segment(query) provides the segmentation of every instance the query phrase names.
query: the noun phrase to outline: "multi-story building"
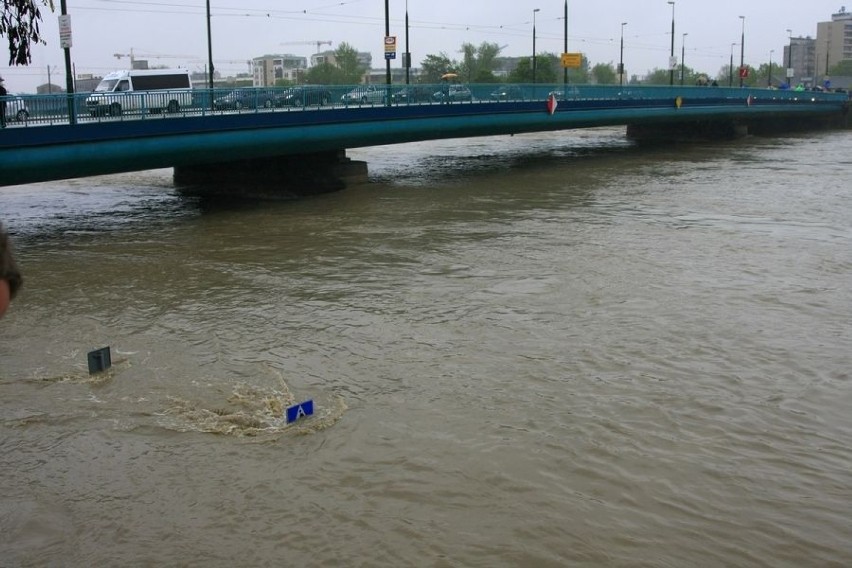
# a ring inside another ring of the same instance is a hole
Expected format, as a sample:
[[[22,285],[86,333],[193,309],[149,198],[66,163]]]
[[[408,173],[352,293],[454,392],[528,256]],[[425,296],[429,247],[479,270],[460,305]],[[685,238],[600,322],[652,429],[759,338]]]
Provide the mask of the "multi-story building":
[[[335,51],[331,50],[329,50],[315,54],[311,56],[311,65],[314,66],[319,65],[324,63],[335,64]],[[359,65],[367,69],[370,69],[372,65],[372,55],[368,52],[357,52],[357,61]]]
[[[817,32],[815,52],[815,75],[818,81],[828,78],[828,69],[844,60],[852,59],[852,13],[846,11],[845,7],[838,12],[832,15],[832,20],[827,22],[818,22],[817,27]]]
[[[793,74],[790,82],[794,85],[800,83],[811,84],[815,73],[816,53],[816,41],[809,36],[807,37],[791,37],[789,45],[784,47],[784,55],[783,68],[792,69]]]
[[[251,60],[253,86],[258,87],[274,86],[278,80],[285,80],[294,82],[298,82],[300,75],[304,73],[307,68],[307,58],[300,56],[285,54],[287,55],[265,55]]]

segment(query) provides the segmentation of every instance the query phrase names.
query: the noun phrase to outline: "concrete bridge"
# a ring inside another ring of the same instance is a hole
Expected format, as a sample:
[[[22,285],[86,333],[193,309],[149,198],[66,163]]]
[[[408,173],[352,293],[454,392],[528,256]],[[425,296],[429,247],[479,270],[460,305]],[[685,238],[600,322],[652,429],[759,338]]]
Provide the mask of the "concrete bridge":
[[[226,94],[196,89],[192,105],[167,112],[127,114],[89,116],[85,111],[85,94],[23,97],[7,101],[8,126],[0,131],[0,186],[167,167],[174,167],[177,184],[199,184],[226,179],[281,182],[336,187],[353,171],[345,156],[345,149],[436,139],[562,130],[626,124],[628,136],[643,139],[704,136],[714,137],[845,123],[849,100],[845,93],[714,87],[697,87],[521,85],[509,95],[493,96],[495,85],[471,85],[471,100],[443,103],[432,97],[397,103],[392,95],[404,86],[387,86],[375,101],[341,98],[354,87],[326,87],[331,96],[280,106],[269,103],[271,90],[249,90],[257,104],[217,110],[212,101]],[[29,115],[19,118],[22,104]]]

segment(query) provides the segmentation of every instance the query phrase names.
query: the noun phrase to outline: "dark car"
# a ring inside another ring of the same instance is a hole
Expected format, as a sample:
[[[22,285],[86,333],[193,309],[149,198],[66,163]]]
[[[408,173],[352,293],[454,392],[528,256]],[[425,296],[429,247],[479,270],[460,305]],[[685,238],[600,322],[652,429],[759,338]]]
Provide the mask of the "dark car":
[[[492,92],[490,93],[489,98],[493,101],[512,101],[516,100],[521,101],[525,100],[524,92],[518,85],[502,85]]]
[[[270,108],[274,106],[274,97],[270,92],[253,89],[237,89],[221,97],[214,99],[214,108],[218,110],[239,110],[243,108]]]
[[[393,93],[391,99],[394,104],[407,104],[424,102],[428,102],[432,101],[433,89],[429,87],[419,86],[408,86]]]
[[[472,101],[472,94],[470,90],[467,86],[459,84],[449,84],[446,89],[439,90],[433,94],[433,100],[444,102],[467,101]]]
[[[286,89],[275,97],[275,106],[306,106],[317,105],[322,106],[330,103],[332,96],[330,90],[323,86],[309,85],[303,85]]]

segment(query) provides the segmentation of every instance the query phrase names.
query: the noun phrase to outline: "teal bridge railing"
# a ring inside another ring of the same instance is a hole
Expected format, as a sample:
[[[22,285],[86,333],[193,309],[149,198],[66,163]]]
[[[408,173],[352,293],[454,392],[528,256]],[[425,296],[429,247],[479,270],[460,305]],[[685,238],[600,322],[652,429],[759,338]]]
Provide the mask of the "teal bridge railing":
[[[415,85],[302,86],[273,88],[199,89],[188,92],[128,93],[101,96],[96,107],[90,93],[4,96],[6,125],[0,132],[0,186],[128,171],[287,155],[319,153],[358,147],[435,139],[507,134],[625,124],[768,120],[795,117],[844,117],[850,102],[847,93],[699,86],[598,86],[552,84],[488,85]]]

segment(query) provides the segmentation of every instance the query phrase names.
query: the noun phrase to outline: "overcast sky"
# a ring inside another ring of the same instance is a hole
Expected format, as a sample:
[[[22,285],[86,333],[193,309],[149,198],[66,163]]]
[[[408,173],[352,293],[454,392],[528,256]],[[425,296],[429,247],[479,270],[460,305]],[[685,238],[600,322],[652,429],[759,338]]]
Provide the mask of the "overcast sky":
[[[675,21],[675,55],[680,58],[684,40],[686,66],[714,75],[729,62],[733,50],[735,64],[739,64],[742,27],[745,23],[745,63],[755,66],[771,61],[779,65],[791,29],[793,36],[816,36],[817,22],[831,20],[831,14],[840,10],[844,0],[676,0],[674,7],[665,0],[568,0],[568,52],[584,52],[592,64],[619,61],[620,36],[624,21],[624,60],[627,73],[642,75],[654,68],[667,68],[671,44],[672,13]],[[269,53],[289,53],[308,56],[317,51],[316,41],[330,41],[332,50],[342,42],[373,54],[373,66],[384,69],[383,40],[385,27],[384,0],[210,0],[213,58],[216,69],[226,75],[248,70],[246,60]],[[113,56],[131,53],[153,64],[204,70],[207,57],[207,25],[204,0],[66,0],[74,31],[71,58],[77,73],[101,74],[130,66],[128,59]],[[526,56],[532,54],[533,20],[535,16],[536,52],[563,52],[565,0],[389,0],[391,35],[398,36],[398,52],[404,51],[406,4],[409,17],[409,44],[415,67],[428,54],[446,53],[451,59],[459,59],[461,44],[498,43],[504,56]],[[47,82],[49,66],[53,84],[64,85],[64,52],[59,46],[57,13],[43,12],[42,31],[48,45],[34,47],[31,67],[9,67],[5,39],[0,73],[9,92],[34,92],[36,85]],[[400,67],[399,55],[391,66]]]

